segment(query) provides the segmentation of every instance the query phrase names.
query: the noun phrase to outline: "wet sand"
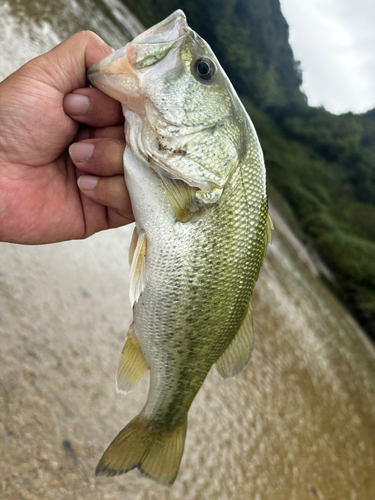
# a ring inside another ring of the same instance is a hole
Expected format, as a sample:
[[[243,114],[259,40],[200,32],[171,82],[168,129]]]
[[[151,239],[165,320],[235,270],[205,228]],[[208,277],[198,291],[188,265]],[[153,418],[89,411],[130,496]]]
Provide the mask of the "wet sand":
[[[135,471],[114,479],[93,477],[96,463],[110,440],[141,408],[147,395],[148,377],[133,392],[125,396],[116,394],[113,378],[131,315],[128,301],[127,249],[130,227],[96,235],[89,240],[36,247],[0,244],[0,296],[1,382],[0,401],[1,423],[0,489],[3,500],[82,499],[213,499],[300,500],[309,499],[346,500],[375,498],[375,363],[353,324],[336,300],[299,259],[277,233],[269,250],[254,296],[256,343],[252,361],[242,374],[225,382],[212,370],[192,406],[185,451],[177,481],[170,490],[141,477]]]
[[[184,456],[176,483],[170,490],[139,476],[136,471],[111,479],[94,477],[95,464],[112,438],[143,407],[148,389],[147,376],[129,396],[117,395],[114,384],[115,371],[131,316],[128,298],[127,248],[131,229],[127,228],[99,234],[85,241],[35,247],[0,244],[0,498],[6,500],[147,500],[199,499],[212,500],[371,500],[375,498],[375,365],[372,346],[364,342],[364,334],[318,278],[305,251],[274,215],[274,219],[289,239],[289,244],[276,231],[257,285],[253,302],[256,342],[252,361],[242,374],[225,382],[212,369],[192,406]],[[136,23],[127,21],[117,3],[113,9],[110,1],[84,0],[79,3],[68,0],[41,0],[37,3],[21,0],[15,3],[5,0],[0,7],[1,48],[0,77],[4,77],[24,62],[80,29],[93,29],[115,47],[120,47],[137,28]]]

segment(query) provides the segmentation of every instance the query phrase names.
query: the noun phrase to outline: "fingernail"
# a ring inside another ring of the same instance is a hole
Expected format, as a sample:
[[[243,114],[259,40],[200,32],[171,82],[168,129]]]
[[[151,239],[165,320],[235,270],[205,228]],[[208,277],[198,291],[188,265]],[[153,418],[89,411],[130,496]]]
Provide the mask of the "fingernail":
[[[67,94],[64,98],[64,102],[63,104],[65,112],[70,115],[84,115],[88,111],[90,104],[90,100],[87,96],[80,94]]]
[[[96,186],[98,182],[99,178],[96,176],[87,175],[83,175],[79,177],[77,182],[80,189],[83,190],[93,190]]]
[[[94,149],[94,145],[90,143],[80,142],[76,143],[75,143],[70,146],[69,151],[70,155],[73,160],[73,161],[78,162],[88,161],[92,155]]]

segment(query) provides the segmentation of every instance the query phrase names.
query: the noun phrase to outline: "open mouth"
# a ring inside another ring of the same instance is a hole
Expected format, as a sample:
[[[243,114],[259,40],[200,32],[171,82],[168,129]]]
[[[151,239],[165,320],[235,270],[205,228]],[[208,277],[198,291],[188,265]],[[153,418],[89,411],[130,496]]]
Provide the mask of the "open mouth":
[[[165,57],[173,47],[178,46],[190,31],[186,21],[186,17],[182,11],[178,10],[166,19],[160,23],[141,34],[124,47],[91,66],[87,72],[87,76],[90,83],[100,90],[123,103],[127,102],[127,96],[137,94],[139,87],[139,81],[136,70],[148,67],[156,63]]]

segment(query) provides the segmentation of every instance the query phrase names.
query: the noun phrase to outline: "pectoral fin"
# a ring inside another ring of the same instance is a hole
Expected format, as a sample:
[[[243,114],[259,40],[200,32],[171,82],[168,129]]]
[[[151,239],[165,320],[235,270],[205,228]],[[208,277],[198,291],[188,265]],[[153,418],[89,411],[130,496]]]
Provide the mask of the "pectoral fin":
[[[161,175],[161,180],[177,220],[180,222],[189,222],[199,213],[203,210],[196,197],[196,189],[190,186],[182,180],[168,178]]]
[[[147,240],[145,232],[141,231],[138,235],[133,255],[132,256],[132,260],[130,272],[130,300],[132,307],[136,301],[138,301],[140,295],[144,289],[147,280],[146,265]],[[132,250],[132,244],[134,248],[134,245],[135,236],[132,240],[132,243],[129,254]]]
[[[147,363],[145,361],[137,340],[135,336],[133,327],[131,324],[128,334],[120,359],[117,370],[116,381],[116,387],[118,391],[126,393],[130,392],[141,379],[148,369]]]
[[[216,363],[216,368],[219,374],[225,379],[239,374],[247,365],[250,359],[254,343],[253,326],[251,303],[250,303],[248,311],[242,324],[239,330],[229,346]]]

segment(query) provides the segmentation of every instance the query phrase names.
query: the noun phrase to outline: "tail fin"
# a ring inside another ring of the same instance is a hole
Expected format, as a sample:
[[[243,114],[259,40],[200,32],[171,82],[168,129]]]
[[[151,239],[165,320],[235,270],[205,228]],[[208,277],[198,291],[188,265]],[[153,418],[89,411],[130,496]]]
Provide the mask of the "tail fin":
[[[187,425],[187,417],[180,427],[164,432],[156,431],[145,425],[139,414],[119,433],[109,446],[98,463],[96,470],[96,475],[113,476],[125,473],[137,467],[142,474],[161,484],[171,486],[175,480],[179,469],[184,447]]]

